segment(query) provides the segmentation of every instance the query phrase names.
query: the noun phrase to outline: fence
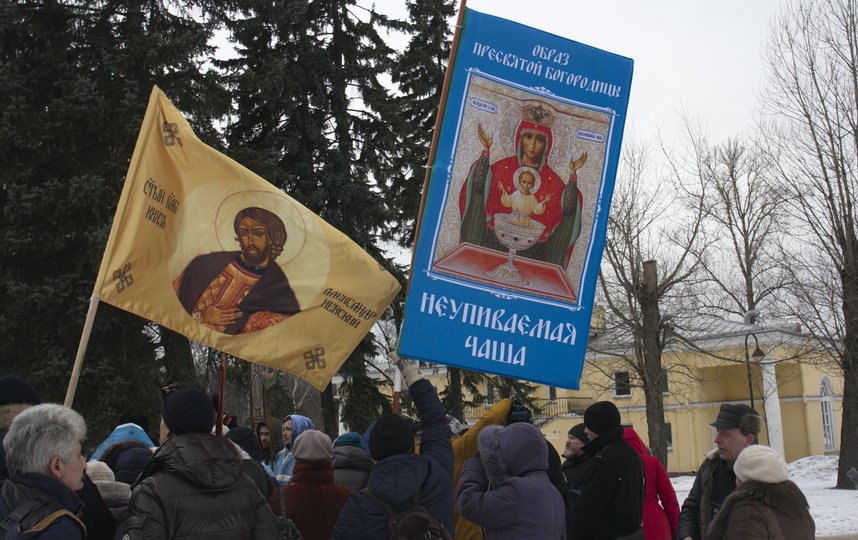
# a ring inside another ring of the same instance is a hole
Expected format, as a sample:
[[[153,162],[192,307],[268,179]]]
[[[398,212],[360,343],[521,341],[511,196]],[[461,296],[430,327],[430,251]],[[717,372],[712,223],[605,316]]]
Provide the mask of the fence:
[[[536,424],[543,424],[556,417],[571,414],[582,415],[588,406],[594,402],[591,398],[581,397],[562,397],[554,399],[533,399],[530,408],[533,415],[533,422]],[[471,425],[475,422],[494,404],[485,404],[487,405],[474,406],[465,408],[465,421]]]

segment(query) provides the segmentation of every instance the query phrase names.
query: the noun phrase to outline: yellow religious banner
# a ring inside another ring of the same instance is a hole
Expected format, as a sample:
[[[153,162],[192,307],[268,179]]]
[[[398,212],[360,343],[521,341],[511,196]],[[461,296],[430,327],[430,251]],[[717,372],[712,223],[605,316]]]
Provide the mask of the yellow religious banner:
[[[93,294],[100,300],[143,317],[208,346],[247,361],[292,373],[322,390],[393,299],[400,287],[397,281],[354,242],[280,190],[231,159],[199,141],[185,119],[159,88],[154,87],[130,164]]]

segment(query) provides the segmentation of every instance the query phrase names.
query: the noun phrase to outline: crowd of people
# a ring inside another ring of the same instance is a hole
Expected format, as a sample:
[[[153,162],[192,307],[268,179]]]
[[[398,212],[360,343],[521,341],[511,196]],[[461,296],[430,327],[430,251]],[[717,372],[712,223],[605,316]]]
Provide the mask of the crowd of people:
[[[446,414],[435,389],[409,360],[398,361],[418,415],[416,420],[392,413],[375,420],[363,434],[350,432],[334,439],[317,429],[310,418],[292,413],[282,423],[283,449],[272,454],[270,426],[262,422],[251,429],[233,424],[222,437],[214,434],[216,414],[211,397],[195,389],[173,388],[163,396],[159,433],[149,432],[145,417],[127,415],[87,460],[81,451],[87,435],[84,419],[70,407],[42,403],[37,390],[16,375],[0,376],[0,538],[79,539],[375,539],[402,538],[624,540],[813,539],[814,525],[805,497],[789,477],[785,461],[776,451],[757,443],[761,416],[747,405],[723,404],[714,422],[715,446],[698,469],[694,484],[681,508],[662,463],[650,453],[636,430],[622,426],[620,410],[610,401],[595,402],[585,412],[583,422],[570,428],[562,457],[531,422],[530,414],[508,399],[500,400],[471,427]]]

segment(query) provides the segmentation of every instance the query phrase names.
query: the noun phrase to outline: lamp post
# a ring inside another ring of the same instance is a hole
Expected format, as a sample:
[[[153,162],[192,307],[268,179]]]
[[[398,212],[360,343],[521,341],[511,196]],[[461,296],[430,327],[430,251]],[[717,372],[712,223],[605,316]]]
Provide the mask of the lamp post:
[[[751,360],[753,357],[754,363],[758,364],[765,354],[759,347],[757,336],[753,333],[749,333],[745,335],[745,350],[747,374],[749,391],[750,405],[752,409],[754,406],[753,381],[751,367]],[[749,358],[748,347],[748,338],[753,336],[755,343],[755,349]]]

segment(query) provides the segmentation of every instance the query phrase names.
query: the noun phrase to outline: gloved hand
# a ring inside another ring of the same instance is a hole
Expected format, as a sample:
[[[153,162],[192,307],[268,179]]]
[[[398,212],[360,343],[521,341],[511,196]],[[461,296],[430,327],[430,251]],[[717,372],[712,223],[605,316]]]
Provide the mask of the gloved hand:
[[[409,387],[419,380],[423,378],[419,373],[418,364],[415,360],[404,358],[400,358],[395,351],[392,354],[392,358],[405,379],[406,385]]]

